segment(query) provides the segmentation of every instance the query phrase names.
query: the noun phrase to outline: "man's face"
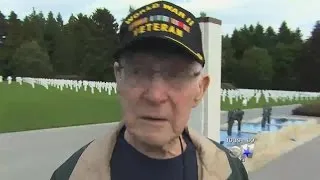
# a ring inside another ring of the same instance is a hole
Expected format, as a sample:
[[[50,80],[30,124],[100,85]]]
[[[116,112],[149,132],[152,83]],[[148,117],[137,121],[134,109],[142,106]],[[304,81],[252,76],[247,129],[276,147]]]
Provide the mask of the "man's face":
[[[126,125],[128,132],[143,142],[151,145],[162,146],[179,136],[187,125],[192,108],[196,106],[201,99],[209,83],[209,76],[198,75],[202,68],[195,69],[192,65],[193,62],[183,56],[173,55],[155,55],[151,53],[136,53],[127,59],[120,70],[115,68],[119,95],[121,104],[123,109],[123,119]]]

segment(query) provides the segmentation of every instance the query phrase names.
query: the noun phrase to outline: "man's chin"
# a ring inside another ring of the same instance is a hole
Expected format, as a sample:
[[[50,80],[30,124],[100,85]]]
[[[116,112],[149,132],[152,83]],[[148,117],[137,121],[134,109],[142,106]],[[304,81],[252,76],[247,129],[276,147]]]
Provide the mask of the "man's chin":
[[[171,142],[169,141],[172,139],[167,138],[163,138],[163,136],[158,136],[160,135],[154,136],[155,135],[151,136],[153,135],[149,136],[151,135],[147,136],[141,137],[141,140],[144,141],[142,142],[151,146],[157,147],[161,147]]]

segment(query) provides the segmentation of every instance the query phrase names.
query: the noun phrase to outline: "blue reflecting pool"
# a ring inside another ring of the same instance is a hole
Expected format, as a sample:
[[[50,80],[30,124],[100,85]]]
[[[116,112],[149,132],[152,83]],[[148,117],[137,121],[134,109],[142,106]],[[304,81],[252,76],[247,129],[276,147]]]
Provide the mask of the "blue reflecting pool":
[[[246,132],[255,132],[268,131],[272,132],[277,131],[282,128],[282,125],[276,124],[265,124],[267,125],[263,128],[261,127],[261,123],[242,123],[241,127],[241,131]],[[233,132],[237,133],[238,132],[237,128],[238,128],[237,126],[239,125],[235,124],[234,124],[232,129],[232,133]]]
[[[229,136],[227,135],[227,131],[223,130],[221,130],[220,133],[220,141],[221,141],[225,142],[222,144],[226,147],[231,147],[237,145],[239,145],[239,143],[247,143],[247,141],[253,138],[256,134],[257,133],[249,133],[243,132],[237,133],[239,132],[233,132],[231,136]],[[240,142],[241,141],[243,142]]]
[[[241,128],[241,132],[238,132],[238,125],[234,124],[232,128],[232,135],[230,136],[227,135],[227,131],[225,130],[221,130],[220,133],[220,142],[223,142],[224,147],[231,147],[237,145],[242,144],[251,139],[257,134],[263,132],[274,132],[279,130],[283,127],[288,125],[301,124],[305,123],[306,121],[305,120],[297,119],[292,119],[278,118],[276,119],[272,119],[270,120],[270,124],[266,124],[264,128],[261,127],[261,122],[252,123],[248,122],[243,122]]]

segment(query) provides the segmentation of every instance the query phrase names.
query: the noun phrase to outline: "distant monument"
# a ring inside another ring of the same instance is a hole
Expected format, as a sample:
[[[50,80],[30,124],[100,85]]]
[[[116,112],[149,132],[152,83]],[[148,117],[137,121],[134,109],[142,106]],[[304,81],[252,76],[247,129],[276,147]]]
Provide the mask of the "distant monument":
[[[266,123],[268,122],[269,125],[270,123],[271,115],[272,111],[272,107],[266,106],[263,107],[262,119],[261,124],[262,128],[265,128]]]
[[[232,134],[232,129],[235,119],[238,123],[238,132],[242,131],[241,130],[241,123],[244,115],[244,111],[240,109],[234,109],[236,110],[232,110],[228,111],[228,128],[227,132],[228,136],[231,136]]]

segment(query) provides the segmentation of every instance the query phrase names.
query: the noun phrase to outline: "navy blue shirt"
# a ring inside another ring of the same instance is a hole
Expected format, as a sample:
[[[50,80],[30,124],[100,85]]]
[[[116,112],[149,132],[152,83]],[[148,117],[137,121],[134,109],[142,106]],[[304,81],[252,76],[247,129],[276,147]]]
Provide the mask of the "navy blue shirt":
[[[125,128],[123,128],[119,136],[116,144],[114,149],[111,161],[111,179],[114,180],[198,180],[198,170],[196,154],[196,150],[189,137],[185,133],[183,137],[186,143],[187,147],[184,152],[180,155],[176,157],[169,159],[153,159],[139,152],[124,139],[124,134]]]

